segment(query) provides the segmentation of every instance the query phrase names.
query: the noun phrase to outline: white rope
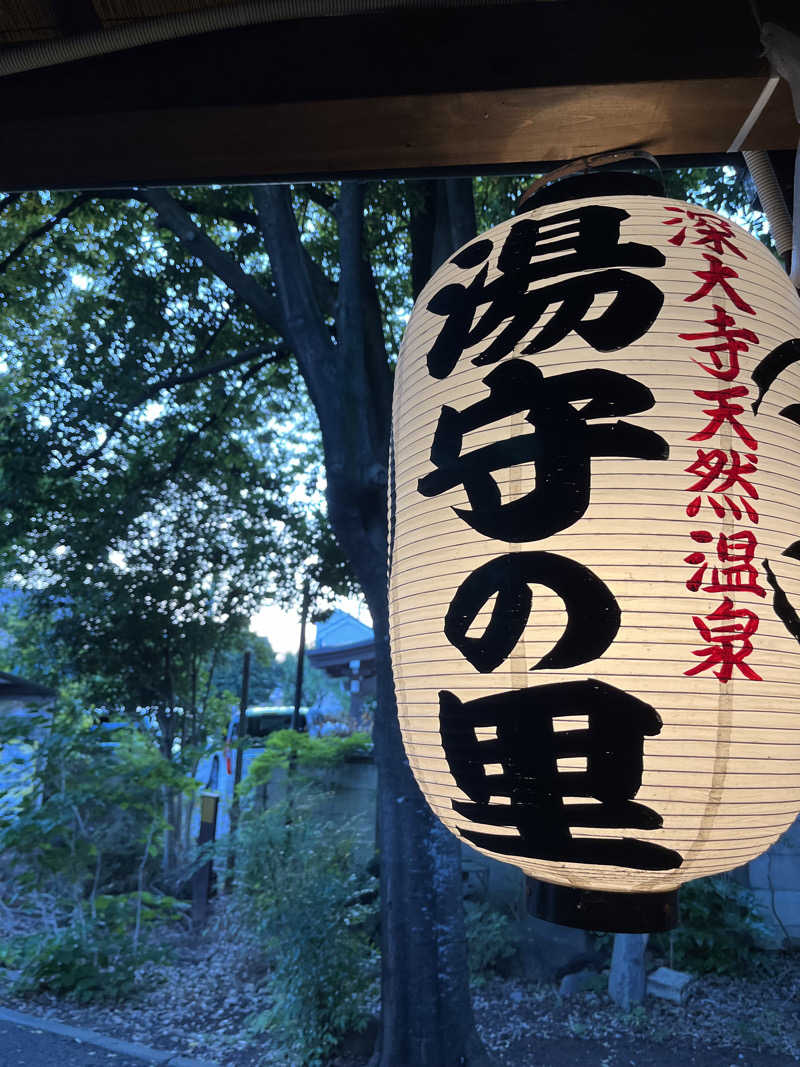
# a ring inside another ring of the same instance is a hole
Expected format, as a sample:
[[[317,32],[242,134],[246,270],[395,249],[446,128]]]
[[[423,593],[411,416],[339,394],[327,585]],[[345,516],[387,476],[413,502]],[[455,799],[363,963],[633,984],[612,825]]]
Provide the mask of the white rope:
[[[767,81],[749,114],[727,151],[732,152],[739,151],[742,145],[755,125],[774,92],[780,80],[779,75],[772,75]]]

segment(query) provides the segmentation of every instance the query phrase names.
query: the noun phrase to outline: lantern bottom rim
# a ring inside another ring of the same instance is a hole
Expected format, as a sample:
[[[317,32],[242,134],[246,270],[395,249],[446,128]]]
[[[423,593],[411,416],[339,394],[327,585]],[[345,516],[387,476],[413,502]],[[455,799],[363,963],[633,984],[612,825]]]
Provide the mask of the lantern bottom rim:
[[[527,910],[532,916],[561,925],[599,932],[618,933],[651,933],[668,931],[675,927],[679,918],[678,891],[625,893],[585,889],[549,884],[527,877]]]

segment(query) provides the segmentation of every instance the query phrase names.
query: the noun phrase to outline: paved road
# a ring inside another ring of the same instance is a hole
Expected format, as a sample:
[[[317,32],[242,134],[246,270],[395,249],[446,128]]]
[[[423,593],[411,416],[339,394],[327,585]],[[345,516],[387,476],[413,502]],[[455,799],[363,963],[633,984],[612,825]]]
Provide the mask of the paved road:
[[[71,1039],[0,1021],[0,1067],[144,1067],[142,1061],[85,1045]]]

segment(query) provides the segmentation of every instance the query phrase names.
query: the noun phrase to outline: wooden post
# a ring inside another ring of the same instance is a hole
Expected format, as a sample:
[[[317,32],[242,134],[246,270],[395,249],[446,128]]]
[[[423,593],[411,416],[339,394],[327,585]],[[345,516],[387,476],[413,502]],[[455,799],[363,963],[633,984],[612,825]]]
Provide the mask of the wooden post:
[[[233,793],[230,816],[230,828],[229,832],[231,836],[228,857],[226,884],[227,892],[231,889],[235,860],[235,852],[233,844],[233,836],[238,826],[239,806],[238,787],[241,781],[243,769],[243,746],[247,733],[247,721],[246,714],[249,698],[249,689],[251,658],[251,650],[246,650],[243,657],[242,676],[236,751],[234,771]]]
[[[627,1012],[634,1006],[641,1003],[644,999],[646,987],[646,976],[645,953],[649,935],[645,933],[616,933],[614,941],[608,984],[609,997]]]
[[[302,689],[304,669],[305,645],[305,633],[310,604],[310,580],[306,576],[303,586],[303,596],[301,612],[301,621],[300,639],[298,651],[294,703],[292,719],[292,729],[296,731],[300,730],[300,708],[302,700]]]
[[[206,922],[213,878],[213,865],[210,857],[194,874],[192,881],[192,923],[199,928]],[[219,798],[217,793],[201,792],[200,825],[197,841],[198,847],[215,841]]]
[[[243,742],[247,735],[247,724],[246,715],[249,699],[249,689],[251,662],[251,650],[245,650],[243,658],[243,665],[239,714],[238,733],[234,775],[234,798],[233,805],[238,815],[238,802],[236,790],[241,781],[243,765]]]

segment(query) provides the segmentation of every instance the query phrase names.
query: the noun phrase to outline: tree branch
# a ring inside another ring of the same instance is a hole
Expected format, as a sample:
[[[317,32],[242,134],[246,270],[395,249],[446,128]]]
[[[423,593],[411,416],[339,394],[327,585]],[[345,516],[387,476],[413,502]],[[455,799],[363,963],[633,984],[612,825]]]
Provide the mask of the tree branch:
[[[330,279],[318,262],[311,256],[300,241],[302,256],[320,312],[324,317],[334,318],[336,313],[338,294],[338,285]],[[304,187],[304,192],[308,199],[319,204],[332,212],[338,221],[338,202],[331,197],[322,190],[314,191],[312,187],[308,188]]]
[[[253,196],[277,288],[286,330],[285,336],[294,350],[313,402],[323,426],[335,400],[336,347],[332,341],[311,281],[310,258],[301,243],[288,186],[254,186]]]
[[[353,393],[353,402],[358,412],[365,444],[368,440],[376,454],[388,449],[387,433],[390,405],[390,381],[383,341],[377,292],[370,264],[364,254],[363,240],[365,185],[360,182],[347,182],[342,185],[339,215],[340,277],[337,325],[340,349],[345,352],[349,386]]]
[[[182,374],[176,373],[159,380],[147,388],[140,396],[117,415],[106,431],[106,437],[100,445],[62,472],[67,477],[73,476],[99,457],[105,450],[113,436],[120,430],[128,416],[145,402],[152,399],[164,390],[203,379],[249,362],[264,354],[265,345],[259,345],[246,350],[237,356]],[[287,349],[282,349],[262,361],[260,367],[289,357]]]
[[[375,507],[375,494],[385,494],[389,417],[389,374],[382,338],[376,339],[374,329],[375,293],[370,268],[365,262],[363,242],[364,210],[364,183],[346,181],[341,190],[339,216],[339,244],[340,274],[337,322],[339,379],[337,392],[338,442],[335,455],[329,453],[327,465],[329,485],[336,484],[340,518],[344,520],[346,514],[366,530]]]
[[[343,184],[339,224],[339,242],[340,276],[337,315],[337,335],[340,349],[347,349],[349,364],[354,368],[359,364],[364,365],[365,353],[365,342],[363,324],[364,276],[362,266],[362,251],[364,192],[364,184],[357,182]]]
[[[383,332],[383,317],[379,293],[370,259],[364,255],[362,262],[364,301],[363,312],[366,346],[367,368],[374,399],[373,404],[379,426],[389,427],[391,420],[392,396],[392,378],[389,372],[385,338]]]
[[[155,473],[148,483],[147,490],[151,491],[162,487],[172,475],[176,474],[193,448],[206,432],[222,419],[236,398],[239,389],[230,391],[219,408],[211,413],[201,425],[187,435],[177,448],[170,463]],[[143,496],[145,491],[140,483],[128,491],[118,507],[119,515],[125,518],[129,513],[129,506]],[[254,377],[266,366],[276,360],[269,357],[248,368],[238,383],[239,388]]]
[[[270,295],[255,278],[246,273],[230,254],[219,248],[192,219],[180,204],[165,189],[142,189],[135,192],[136,198],[147,204],[156,211],[159,224],[172,231],[191,253],[222,281],[251,308],[263,323],[285,336],[287,331],[285,314],[278,300]]]
[[[61,209],[49,220],[26,235],[22,240],[0,263],[0,273],[4,272],[10,264],[22,255],[28,247],[41,237],[48,233],[84,203],[90,199],[90,195],[86,193],[81,193]]]
[[[412,296],[415,301],[432,273],[434,235],[436,220],[436,184],[432,179],[417,183],[414,193],[418,194],[409,199],[409,233],[411,245],[411,268]]]
[[[160,475],[159,481],[162,485],[171,475],[177,472],[193,447],[209,429],[223,417],[233,402],[236,396],[236,391],[231,390],[218,410],[214,412],[195,430],[188,435],[180,448],[176,450],[173,460]],[[276,361],[275,357],[269,357],[248,368],[241,378],[239,385],[241,387],[258,374],[265,366]]]
[[[242,227],[249,226],[258,229],[258,217],[255,212],[210,204],[203,204],[191,199],[183,197],[174,201],[189,213],[226,219]]]
[[[451,244],[450,254],[461,246],[474,238],[477,232],[474,199],[473,182],[472,178],[449,178],[444,180],[444,186],[446,191]]]
[[[313,185],[305,186],[305,192],[312,201],[322,207],[336,217],[338,212],[339,204],[338,200],[324,189]]]

